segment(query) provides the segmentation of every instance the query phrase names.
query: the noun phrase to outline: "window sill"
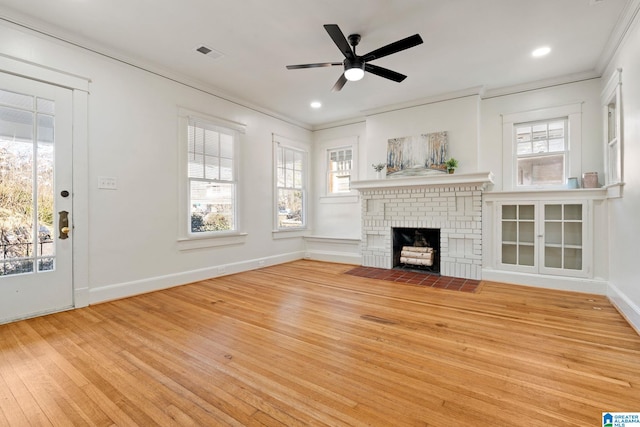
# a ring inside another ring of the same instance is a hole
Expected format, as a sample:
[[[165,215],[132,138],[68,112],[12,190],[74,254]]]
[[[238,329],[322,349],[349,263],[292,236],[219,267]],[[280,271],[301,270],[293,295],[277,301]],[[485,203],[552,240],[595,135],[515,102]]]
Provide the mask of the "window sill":
[[[276,240],[279,239],[295,238],[304,237],[309,234],[309,230],[306,228],[298,228],[294,229],[286,230],[287,229],[279,230],[272,230],[272,238]]]
[[[185,238],[179,238],[177,241],[178,250],[183,251],[206,248],[242,244],[246,242],[247,233],[230,233],[216,236],[209,235]]]
[[[623,187],[625,184],[624,182],[620,182],[618,183],[610,184],[603,187],[607,192],[607,197],[608,199],[617,198],[621,198],[623,193]]]

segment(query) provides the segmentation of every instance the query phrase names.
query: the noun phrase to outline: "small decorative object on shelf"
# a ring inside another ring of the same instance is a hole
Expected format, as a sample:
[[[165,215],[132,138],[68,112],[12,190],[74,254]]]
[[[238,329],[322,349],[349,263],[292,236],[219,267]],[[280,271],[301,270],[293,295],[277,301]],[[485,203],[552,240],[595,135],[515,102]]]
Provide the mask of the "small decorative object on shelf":
[[[376,172],[376,178],[380,179],[381,177],[382,179],[382,172],[381,172],[386,166],[386,164],[384,163],[379,163],[377,164],[372,164],[372,166]]]
[[[583,173],[582,182],[583,180],[583,187],[586,188],[598,188],[599,186],[598,177],[598,173],[596,172],[585,172],[587,173]]]
[[[451,157],[445,163],[445,165],[449,174],[453,174],[455,170],[458,166],[458,162],[455,158]]]

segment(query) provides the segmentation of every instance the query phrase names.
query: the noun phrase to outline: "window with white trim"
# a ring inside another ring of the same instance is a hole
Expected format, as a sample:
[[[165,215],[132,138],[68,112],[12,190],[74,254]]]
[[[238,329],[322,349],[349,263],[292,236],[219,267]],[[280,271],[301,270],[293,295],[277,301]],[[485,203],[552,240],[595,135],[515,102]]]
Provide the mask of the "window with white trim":
[[[187,140],[188,211],[190,222],[189,233],[215,233],[237,231],[237,200],[236,135],[235,131],[197,118],[190,117],[188,123]]]
[[[514,124],[514,139],[516,155],[516,183],[517,187],[540,186],[560,186],[566,182],[568,143],[568,119],[564,117],[541,121]]]
[[[603,113],[604,117],[603,124],[604,129],[605,159],[605,181],[606,185],[618,184],[622,182],[622,141],[621,110],[621,69],[617,69],[612,75],[601,95],[603,106]]]
[[[297,148],[285,145],[280,142],[276,141],[275,145],[276,207],[276,230],[283,230],[300,229],[306,227],[306,193],[307,171],[307,152]]]
[[[341,147],[343,148],[327,149],[327,195],[337,195],[351,192],[351,178],[353,166],[353,149],[350,147]]]
[[[582,103],[564,105],[512,113],[503,115],[503,151],[502,155],[503,167],[503,187],[505,191],[512,191],[551,188],[567,188],[567,177],[580,177],[582,173]]]

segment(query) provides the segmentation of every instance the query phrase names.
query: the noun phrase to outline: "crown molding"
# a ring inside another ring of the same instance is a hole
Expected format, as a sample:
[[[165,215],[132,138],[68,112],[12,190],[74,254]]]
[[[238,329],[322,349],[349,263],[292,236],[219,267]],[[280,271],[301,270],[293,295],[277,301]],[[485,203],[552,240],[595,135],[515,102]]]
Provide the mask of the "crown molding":
[[[640,0],[629,0],[619,18],[597,62],[595,70],[601,75],[612,60],[632,27],[638,20],[638,15],[640,11]]]

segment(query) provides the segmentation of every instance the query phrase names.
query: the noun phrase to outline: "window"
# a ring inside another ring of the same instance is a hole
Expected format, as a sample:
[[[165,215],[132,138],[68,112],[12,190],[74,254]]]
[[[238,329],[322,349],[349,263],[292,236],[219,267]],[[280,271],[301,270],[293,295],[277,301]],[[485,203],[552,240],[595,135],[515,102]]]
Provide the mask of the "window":
[[[527,190],[537,188],[567,188],[567,177],[578,177],[582,175],[582,103],[563,105],[503,115],[503,186],[505,191],[514,190]]]
[[[558,186],[564,184],[566,180],[566,157],[568,146],[568,118],[562,118],[544,121],[514,124],[514,136],[516,148],[517,176],[517,186]]]
[[[300,229],[306,226],[306,152],[296,148],[286,146],[276,141],[275,146],[276,190],[276,230]]]
[[[231,129],[224,128],[200,119],[189,118],[187,144],[188,200],[190,224],[189,233],[208,233],[232,231],[237,230],[236,207],[236,199],[237,176],[235,157],[235,132]]]
[[[327,182],[327,193],[332,195],[339,194],[350,193],[351,176],[353,167],[353,150],[350,148],[340,148],[336,149],[331,149],[327,150],[327,159],[328,163],[327,168],[328,173]]]
[[[605,181],[607,185],[618,184],[622,182],[622,156],[621,111],[620,105],[621,87],[621,69],[619,69],[613,74],[602,93],[602,99],[604,120],[605,168]]]

